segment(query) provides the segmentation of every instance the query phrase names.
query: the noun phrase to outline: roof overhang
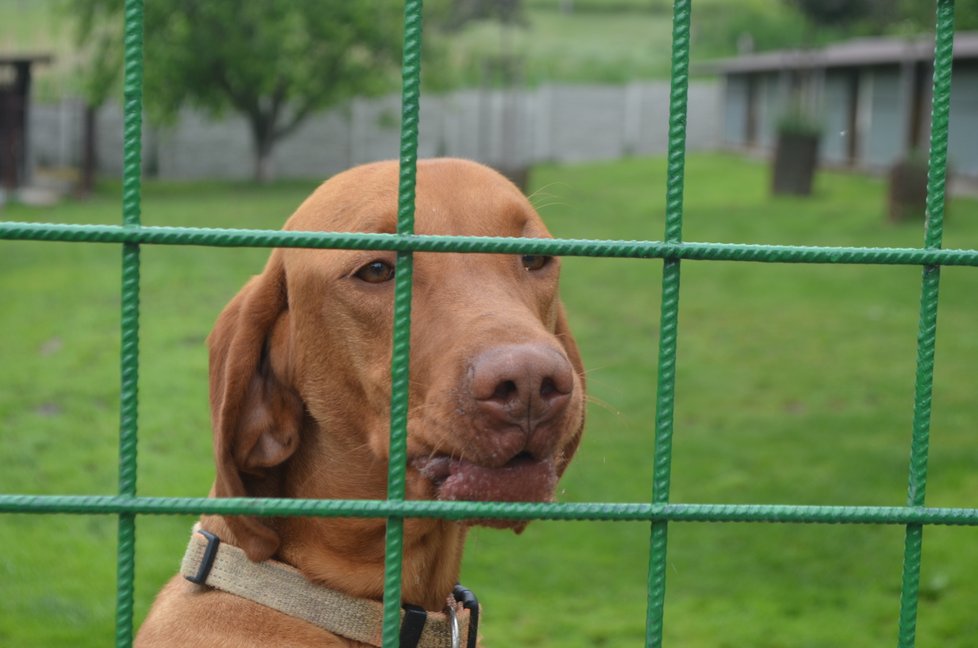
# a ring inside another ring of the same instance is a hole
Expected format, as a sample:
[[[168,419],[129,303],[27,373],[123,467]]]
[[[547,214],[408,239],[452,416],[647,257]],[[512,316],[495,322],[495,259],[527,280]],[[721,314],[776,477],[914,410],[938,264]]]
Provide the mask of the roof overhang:
[[[0,65],[49,64],[54,60],[52,54],[36,53],[27,54],[23,53],[4,53],[0,52]]]
[[[707,64],[713,71],[723,74],[731,74],[799,69],[813,69],[895,64],[932,60],[934,55],[934,37],[909,39],[897,38],[866,38],[836,43],[820,49],[800,50],[781,50],[744,55],[734,58],[724,59]],[[978,32],[962,32],[955,35],[954,46],[954,60],[978,59]]]

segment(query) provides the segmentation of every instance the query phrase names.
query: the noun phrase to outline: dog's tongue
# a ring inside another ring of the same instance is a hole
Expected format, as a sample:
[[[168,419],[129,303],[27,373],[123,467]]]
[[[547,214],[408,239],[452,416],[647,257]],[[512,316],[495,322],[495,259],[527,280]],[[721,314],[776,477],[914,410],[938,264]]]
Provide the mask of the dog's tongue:
[[[557,480],[556,468],[552,460],[535,461],[528,458],[518,458],[499,468],[490,468],[463,461],[440,457],[429,461],[420,471],[427,477],[438,484],[438,499],[457,501],[548,502],[552,500]],[[526,525],[526,521],[500,519],[492,520],[481,519],[472,522],[483,525],[521,530]]]

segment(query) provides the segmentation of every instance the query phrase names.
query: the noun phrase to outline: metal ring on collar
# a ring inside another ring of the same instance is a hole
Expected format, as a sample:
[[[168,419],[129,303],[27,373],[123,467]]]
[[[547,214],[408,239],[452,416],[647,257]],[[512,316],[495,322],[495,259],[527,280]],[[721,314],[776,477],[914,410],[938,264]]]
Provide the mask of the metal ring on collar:
[[[453,605],[448,605],[447,610],[450,619],[451,637],[451,644],[452,648],[460,648],[460,632],[458,620],[455,608]]]

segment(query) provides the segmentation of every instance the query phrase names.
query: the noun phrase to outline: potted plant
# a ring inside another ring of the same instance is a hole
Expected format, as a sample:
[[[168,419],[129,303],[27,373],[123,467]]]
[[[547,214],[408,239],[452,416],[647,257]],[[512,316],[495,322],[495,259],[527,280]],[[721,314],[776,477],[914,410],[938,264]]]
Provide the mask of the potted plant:
[[[819,143],[822,131],[821,123],[800,111],[796,110],[785,115],[778,123],[776,144],[773,165],[773,173],[772,190],[775,195],[787,195],[809,196],[812,192],[813,181],[818,162]]]
[[[891,222],[896,223],[924,219],[927,206],[928,162],[926,154],[918,149],[913,149],[895,162],[890,168],[888,175],[888,217]]]

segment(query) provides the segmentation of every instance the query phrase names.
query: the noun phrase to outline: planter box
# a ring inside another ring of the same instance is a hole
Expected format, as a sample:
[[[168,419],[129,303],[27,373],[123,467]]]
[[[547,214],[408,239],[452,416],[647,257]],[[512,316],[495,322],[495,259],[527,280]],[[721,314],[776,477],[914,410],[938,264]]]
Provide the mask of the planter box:
[[[815,134],[790,132],[779,132],[773,162],[773,173],[772,190],[775,195],[788,195],[809,196],[812,192],[813,180],[818,161],[819,135]]]
[[[915,220],[923,222],[926,212],[927,190],[927,168],[925,164],[911,162],[904,160],[892,166],[889,173],[888,206],[888,217],[890,221],[896,223]]]

